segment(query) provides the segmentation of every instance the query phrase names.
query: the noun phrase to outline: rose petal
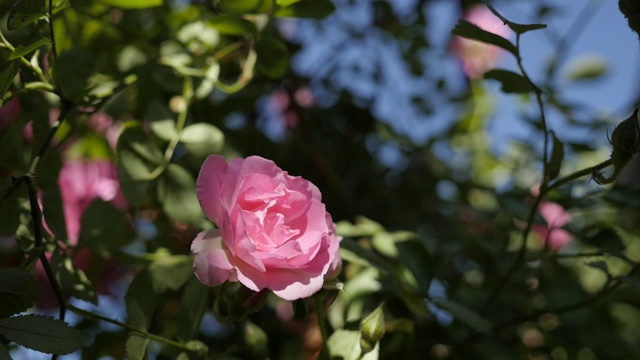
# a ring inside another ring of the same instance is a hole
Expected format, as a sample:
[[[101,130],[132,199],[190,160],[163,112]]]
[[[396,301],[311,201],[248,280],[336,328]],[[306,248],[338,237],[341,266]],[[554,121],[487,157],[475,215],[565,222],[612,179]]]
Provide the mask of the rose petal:
[[[204,284],[210,286],[216,286],[221,284],[228,280],[236,281],[237,279],[234,266],[230,262],[231,255],[224,244],[218,230],[209,230],[198,233],[192,244],[191,249],[194,255],[194,269],[196,277]]]

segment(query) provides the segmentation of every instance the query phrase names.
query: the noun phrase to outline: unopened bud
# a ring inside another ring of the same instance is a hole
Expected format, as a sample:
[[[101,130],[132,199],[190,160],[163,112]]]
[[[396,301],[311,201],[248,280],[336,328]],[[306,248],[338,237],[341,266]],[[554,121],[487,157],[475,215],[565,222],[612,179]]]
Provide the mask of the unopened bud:
[[[385,331],[384,313],[383,310],[384,303],[382,303],[373,311],[360,321],[360,332],[361,338],[360,343],[363,353],[366,353],[374,349],[376,343],[380,341],[384,335]]]

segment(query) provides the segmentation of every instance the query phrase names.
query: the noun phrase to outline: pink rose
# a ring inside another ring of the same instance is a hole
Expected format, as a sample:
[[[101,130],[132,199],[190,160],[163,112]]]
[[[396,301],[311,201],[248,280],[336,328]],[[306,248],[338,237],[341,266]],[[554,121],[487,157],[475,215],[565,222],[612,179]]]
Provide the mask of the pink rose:
[[[463,70],[468,77],[474,79],[478,78],[494,66],[503,54],[503,50],[498,47],[473,40],[454,36],[451,42],[451,51],[461,60],[462,64]],[[463,19],[487,31],[498,35],[507,38],[511,35],[511,30],[498,19],[485,5],[476,5],[464,14]]]
[[[250,290],[257,291],[267,288],[286,301],[308,297],[320,290],[326,277],[335,275],[342,263],[338,254],[340,238],[335,235],[335,226],[321,199],[321,194],[317,187],[305,179],[288,175],[269,160],[256,156],[235,159],[228,163],[222,156],[209,156],[202,166],[197,182],[197,196],[205,213],[220,229],[200,232],[192,243],[195,274],[202,283],[209,286],[217,286],[228,280],[239,281]]]
[[[111,202],[123,211],[126,207],[126,202],[120,190],[115,164],[107,160],[95,160],[91,161],[79,160],[66,160],[58,178],[63,204],[67,234],[71,243],[76,245],[79,238],[81,220],[82,216],[91,203],[96,199]]]
[[[546,222],[546,226],[537,224],[532,225],[532,231],[539,235],[551,249],[557,250],[567,245],[571,242],[572,238],[571,233],[561,228],[571,221],[571,215],[560,205],[553,202],[544,201],[539,205],[538,212]]]

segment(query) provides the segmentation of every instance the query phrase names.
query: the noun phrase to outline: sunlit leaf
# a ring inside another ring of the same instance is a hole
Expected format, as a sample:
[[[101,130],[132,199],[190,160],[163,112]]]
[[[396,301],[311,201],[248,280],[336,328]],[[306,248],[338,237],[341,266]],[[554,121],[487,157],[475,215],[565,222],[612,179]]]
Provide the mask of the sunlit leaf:
[[[100,0],[100,2],[116,7],[124,9],[144,9],[153,7],[162,6],[163,4],[163,0]]]
[[[189,223],[197,223],[202,216],[202,212],[196,194],[196,185],[195,180],[191,174],[179,165],[173,164],[169,164],[167,168],[158,181],[158,199],[161,203],[165,212],[171,219],[182,222]]]
[[[153,285],[153,290],[155,294],[160,294],[168,290],[177,290],[183,286],[191,277],[193,273],[193,259],[191,256],[183,255],[172,255],[166,254],[157,257],[150,265],[148,269]]]
[[[146,352],[150,339],[132,331],[127,338],[126,347],[127,358],[130,360],[140,360],[147,359]]]
[[[205,123],[195,123],[184,128],[180,136],[180,140],[188,151],[192,154],[203,158],[211,154],[219,153],[224,148],[224,136],[223,132],[213,125]]]
[[[533,92],[534,89],[528,80],[521,75],[511,71],[499,69],[493,69],[484,74],[484,79],[491,79],[496,80],[500,82],[502,86],[502,91],[506,93],[520,93]]]
[[[11,341],[28,348],[41,352],[52,354],[67,354],[75,351],[81,348],[84,343],[84,337],[80,331],[71,327],[64,322],[51,317],[36,315],[26,315],[0,319],[0,334]]]
[[[31,273],[19,268],[10,268],[0,270],[0,304],[3,304],[0,308],[0,318],[21,312],[33,306],[38,297],[39,288],[35,278]]]
[[[498,35],[484,30],[479,27],[464,20],[460,20],[452,31],[452,34],[473,40],[476,40],[485,43],[495,45],[504,49],[515,55],[518,53],[516,47],[508,40]]]
[[[361,357],[360,340],[360,333],[356,330],[337,329],[330,337],[327,343],[331,354],[331,358],[335,359],[350,360],[377,360],[379,356],[379,344],[377,344],[373,350]]]
[[[47,37],[43,37],[33,43],[25,46],[19,45],[11,54],[8,59],[9,60],[17,59],[28,54],[42,46],[49,45],[51,44],[51,40]]]

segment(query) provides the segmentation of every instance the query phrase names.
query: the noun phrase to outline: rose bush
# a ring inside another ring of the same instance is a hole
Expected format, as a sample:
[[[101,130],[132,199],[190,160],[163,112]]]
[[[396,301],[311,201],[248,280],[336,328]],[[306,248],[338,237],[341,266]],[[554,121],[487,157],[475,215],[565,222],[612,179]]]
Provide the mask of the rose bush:
[[[191,245],[195,256],[194,269],[197,277],[204,285],[217,286],[228,280],[238,281],[251,290],[257,291],[267,288],[283,299],[292,300],[311,296],[321,288],[325,279],[335,275],[342,263],[338,254],[340,238],[335,235],[335,226],[321,199],[320,190],[310,182],[300,177],[291,176],[276,166],[272,161],[256,156],[235,159],[228,163],[222,156],[209,156],[202,165],[197,182],[197,193],[200,204],[206,215],[218,226],[218,230],[210,230],[199,233]]]

